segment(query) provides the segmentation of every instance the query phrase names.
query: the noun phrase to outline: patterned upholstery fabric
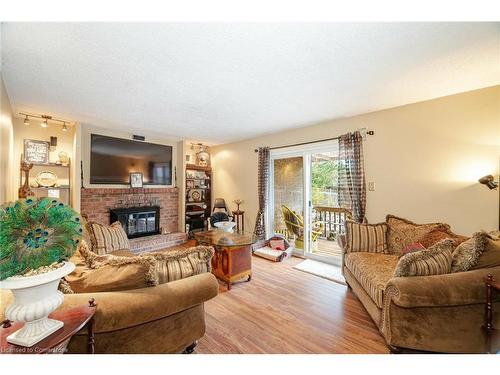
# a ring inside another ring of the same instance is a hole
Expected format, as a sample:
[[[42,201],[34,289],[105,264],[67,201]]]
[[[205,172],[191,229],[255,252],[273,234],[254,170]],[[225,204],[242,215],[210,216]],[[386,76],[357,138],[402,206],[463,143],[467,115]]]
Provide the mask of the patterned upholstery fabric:
[[[470,238],[465,236],[455,234],[451,231],[444,231],[439,229],[437,230],[433,230],[425,235],[419,242],[426,248],[430,247],[444,239],[448,238],[453,240],[456,247]]]
[[[156,270],[156,262],[151,256],[145,256],[125,257],[108,254],[102,255],[98,255],[89,250],[85,242],[83,242],[70,260],[76,267],[74,271],[65,278],[72,290],[77,293],[128,290],[139,289],[147,287],[158,285],[158,276]]]
[[[92,251],[99,255],[104,255],[114,251],[131,248],[126,234],[119,222],[114,223],[109,226],[93,222],[87,222],[86,227],[89,233],[92,244]]]
[[[200,246],[188,248],[179,247],[157,252],[145,253],[134,255],[126,250],[117,251],[112,254],[98,255],[88,249],[83,241],[79,249],[70,260],[77,266],[75,271],[66,277],[72,289],[76,292],[93,291],[110,291],[136,289],[160,284],[204,273],[211,272],[211,261],[214,251],[212,247]]]
[[[417,224],[408,220],[391,215],[386,215],[386,222],[388,225],[388,233],[387,237],[388,245],[388,249],[391,254],[399,255],[404,248],[413,243],[420,242],[430,231],[439,230],[446,232],[450,232],[450,227],[448,224],[440,223]]]
[[[431,247],[431,248],[407,254],[400,258],[398,262],[394,273],[394,277],[423,276],[446,274],[451,272],[452,254],[454,247],[454,241],[450,239],[445,239]]]
[[[383,253],[387,252],[387,223],[371,224],[362,224],[352,221],[346,221],[345,225],[346,229],[346,252],[360,252]]]
[[[211,272],[211,259],[214,254],[214,248],[207,246],[195,246],[197,247],[186,248],[141,254],[141,256],[148,256],[153,257],[156,261],[156,271],[158,278],[160,284],[188,277],[207,272]]]
[[[382,308],[383,299],[385,286],[392,277],[398,260],[397,256],[378,253],[358,252],[346,254],[344,260],[345,267],[353,274],[378,307]]]
[[[463,242],[457,247],[453,253],[451,272],[461,272],[473,269],[486,268],[500,265],[500,241],[494,232],[489,233],[482,231],[473,234],[472,238]]]
[[[472,270],[486,268],[496,267],[500,266],[500,232],[498,231],[488,232],[488,236],[484,251],[481,255],[476,265],[471,268]]]

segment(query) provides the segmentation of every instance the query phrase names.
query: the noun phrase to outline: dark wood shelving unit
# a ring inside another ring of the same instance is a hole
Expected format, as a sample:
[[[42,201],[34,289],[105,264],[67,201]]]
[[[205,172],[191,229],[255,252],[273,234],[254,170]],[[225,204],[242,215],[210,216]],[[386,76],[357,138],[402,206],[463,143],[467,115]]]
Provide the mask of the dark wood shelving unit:
[[[204,167],[191,164],[186,164],[186,183],[185,206],[185,220],[186,226],[189,225],[189,232],[205,229],[208,225],[207,221],[211,213],[211,202],[212,198],[211,193],[212,188],[211,181],[211,175],[212,171],[210,167]]]

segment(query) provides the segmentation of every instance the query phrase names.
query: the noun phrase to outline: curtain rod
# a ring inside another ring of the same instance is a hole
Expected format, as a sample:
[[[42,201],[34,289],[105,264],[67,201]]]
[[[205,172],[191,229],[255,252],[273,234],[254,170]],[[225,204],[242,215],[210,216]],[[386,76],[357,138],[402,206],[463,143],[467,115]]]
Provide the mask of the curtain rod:
[[[304,145],[310,144],[323,142],[327,141],[336,140],[340,139],[340,135],[336,137],[323,139],[305,142],[280,146],[272,147],[268,148],[271,150],[285,148]],[[375,135],[374,131],[366,131],[367,136],[368,135]],[[254,149],[255,152],[258,152],[258,149]]]

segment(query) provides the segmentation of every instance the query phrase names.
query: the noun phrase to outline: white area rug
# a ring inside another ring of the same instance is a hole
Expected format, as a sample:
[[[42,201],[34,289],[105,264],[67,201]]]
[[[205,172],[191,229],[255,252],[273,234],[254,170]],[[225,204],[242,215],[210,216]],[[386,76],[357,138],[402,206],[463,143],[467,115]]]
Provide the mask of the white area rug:
[[[327,279],[341,284],[346,285],[345,279],[342,275],[340,267],[338,266],[328,264],[309,259],[308,259],[292,267],[298,270],[322,277]]]

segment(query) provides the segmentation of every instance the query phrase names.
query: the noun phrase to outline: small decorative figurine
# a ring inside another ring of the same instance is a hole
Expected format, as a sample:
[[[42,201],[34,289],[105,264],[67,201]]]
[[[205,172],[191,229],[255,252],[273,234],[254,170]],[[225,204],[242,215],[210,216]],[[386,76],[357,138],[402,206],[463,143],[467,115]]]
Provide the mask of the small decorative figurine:
[[[244,201],[240,199],[235,199],[234,201],[233,199],[233,204],[234,202],[237,206],[237,210],[239,213],[240,209],[240,205],[244,203]]]
[[[21,168],[20,168],[25,174],[24,182],[23,186],[20,187],[18,191],[18,197],[22,199],[22,198],[26,198],[29,196],[34,196],[34,192],[30,189],[29,182],[29,172],[33,166],[33,164],[32,163],[28,163],[24,161],[21,161]]]

